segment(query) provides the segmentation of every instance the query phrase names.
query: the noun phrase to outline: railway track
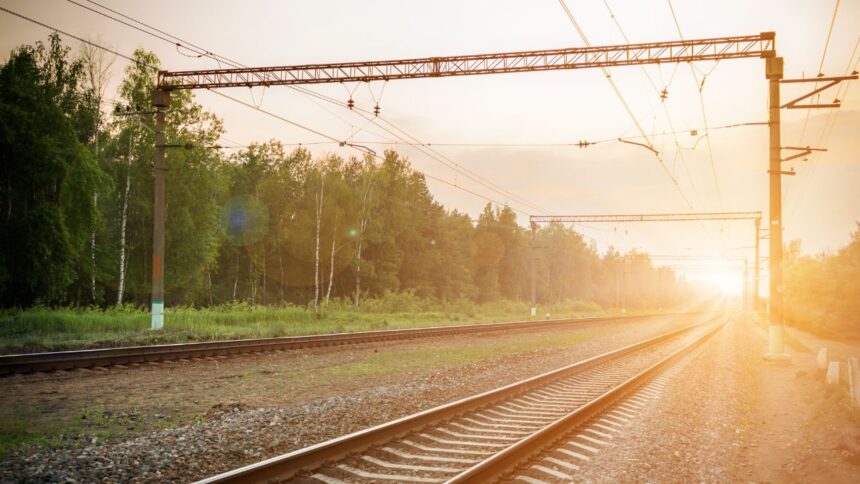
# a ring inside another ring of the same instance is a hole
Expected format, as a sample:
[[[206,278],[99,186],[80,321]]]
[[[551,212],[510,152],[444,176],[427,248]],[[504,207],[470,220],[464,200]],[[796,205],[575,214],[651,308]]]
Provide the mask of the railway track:
[[[349,482],[489,482],[503,478],[535,483],[572,480],[572,472],[594,452],[609,444],[618,425],[632,414],[612,407],[653,378],[678,358],[706,340],[723,326],[726,317],[718,315],[705,321],[506,386],[276,457],[200,481],[204,483],[243,482],[310,482],[335,484]],[[591,424],[574,438],[570,434],[587,423]]]
[[[589,323],[629,320],[642,320],[678,316],[686,313],[662,314],[663,315],[622,316],[509,322],[360,332],[302,336],[159,345],[8,355],[0,355],[0,376],[27,373],[111,366],[184,359],[231,356],[235,355],[353,344],[502,331],[542,329]]]

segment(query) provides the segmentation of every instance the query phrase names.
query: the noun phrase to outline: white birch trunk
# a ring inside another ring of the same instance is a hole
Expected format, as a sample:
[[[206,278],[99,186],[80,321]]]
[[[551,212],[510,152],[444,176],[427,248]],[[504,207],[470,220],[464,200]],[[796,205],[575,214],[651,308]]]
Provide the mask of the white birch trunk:
[[[235,274],[233,290],[232,299],[235,303],[236,300],[239,275],[239,263],[238,248],[235,258]]]
[[[278,239],[278,255],[281,278],[280,280],[281,290],[281,305],[285,305],[285,291],[287,282],[286,279],[282,255],[281,241],[282,240]]]
[[[370,170],[368,169],[367,179],[365,183],[365,190],[363,196],[360,225],[359,229],[356,268],[356,280],[354,301],[354,305],[358,307],[360,302],[361,286],[361,265],[362,259],[363,237],[368,221],[369,203],[371,199],[372,189],[372,179]]]
[[[266,244],[267,243],[263,242],[262,269],[262,282],[261,303],[265,306],[267,302],[266,295],[267,297],[267,265],[266,254],[267,256]]]
[[[333,284],[334,268],[336,241],[338,215],[336,211],[333,228],[332,235],[332,240],[330,262],[330,266],[329,281],[326,295],[325,300],[325,304],[328,305],[330,298]]]
[[[91,236],[90,244],[91,252],[91,261],[92,265],[91,274],[91,300],[95,305],[96,299],[96,230],[94,226]],[[98,192],[93,195],[94,199],[94,205],[97,209],[98,197]]]
[[[324,173],[321,177],[320,189],[317,197],[316,216],[316,233],[315,256],[315,286],[314,307],[314,311],[317,312],[319,304],[320,288],[320,236],[322,212],[322,207],[324,192]]]
[[[128,204],[130,189],[130,166],[127,172],[125,185],[121,219],[120,249],[119,268],[119,277],[117,297],[117,305],[122,305],[123,301],[126,269],[126,234],[127,220]]]
[[[127,263],[126,258],[126,235],[128,206],[130,191],[131,169],[131,160],[133,141],[133,134],[130,134],[126,179],[124,191],[121,219],[120,250],[119,267],[119,278],[117,296],[117,305],[122,305],[123,302],[126,268]]]
[[[102,118],[101,103],[105,96],[105,90],[110,79],[112,66],[115,60],[115,56],[110,56],[106,51],[100,50],[89,44],[82,44],[81,55],[84,62],[85,72],[85,78],[95,94],[97,103],[95,140],[95,156],[97,161],[100,154],[100,127]],[[91,283],[91,292],[92,302],[96,303],[96,227],[92,228],[90,244],[92,264]],[[94,204],[97,209],[98,193],[94,193]],[[96,44],[105,44],[97,40]]]

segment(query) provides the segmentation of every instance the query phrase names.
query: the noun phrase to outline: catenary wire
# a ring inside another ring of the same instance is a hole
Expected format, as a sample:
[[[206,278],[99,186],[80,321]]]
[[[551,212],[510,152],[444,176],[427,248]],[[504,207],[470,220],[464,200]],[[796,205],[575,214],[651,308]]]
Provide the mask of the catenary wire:
[[[53,27],[40,21],[0,6],[0,10],[73,39],[77,40],[130,61],[145,68],[157,71],[157,67],[139,61],[129,56],[91,41],[87,40]],[[304,129],[330,140],[336,141],[366,154],[370,154],[376,158],[381,159],[376,153],[369,153],[356,144],[352,143],[346,143],[339,141],[334,137],[292,121],[284,117],[257,107],[228,95],[210,89],[214,93],[250,108],[261,112],[297,127]],[[508,205],[486,196],[439,177],[422,172],[421,175],[432,180],[448,185],[500,206]],[[514,207],[509,208],[523,215],[529,214]]]
[[[646,69],[644,65],[640,65],[641,72],[643,73],[654,91],[663,101],[661,103],[670,131],[674,131],[674,124],[670,115],[664,96],[673,80],[678,68],[680,64],[676,63],[671,76],[669,82],[663,84],[663,91],[661,92]],[[680,144],[677,135],[673,132],[673,137],[677,152],[680,156],[682,167],[683,167],[694,193],[700,204],[704,207],[704,203],[700,194],[691,175],[686,158],[680,148]],[[604,0],[603,2],[609,14],[626,44],[630,44],[630,41],[621,25],[619,20],[613,11],[608,0]],[[662,81],[662,70],[659,70],[660,76]]]
[[[708,156],[710,164],[716,192],[718,200],[719,211],[723,211],[723,201],[716,166],[714,159],[712,145],[709,135],[706,141],[707,145]],[[705,78],[700,82],[692,63],[689,63],[690,69],[697,87],[705,133],[708,134],[708,121],[703,94],[703,90]],[[676,13],[671,0],[667,0],[668,5],[677,31],[681,40],[685,39],[684,38]]]
[[[600,68],[630,117],[645,141],[649,149],[654,152],[659,164],[670,178],[681,197],[690,210],[694,210],[689,200],[681,188],[677,180],[668,168],[658,152],[654,149],[653,144],[629,106],[606,68]],[[559,3],[567,15],[568,18],[577,31],[582,40],[587,46],[591,45],[584,32],[581,28],[564,0],[559,0]]]
[[[153,30],[163,35],[148,34],[161,40],[190,49],[196,49],[200,55],[209,57],[234,67],[247,67],[236,61],[214,53],[190,42],[126,15],[92,0],[87,1],[115,14]],[[468,169],[439,153],[434,156],[422,151],[426,155],[469,178],[491,190],[517,201],[519,203],[545,213],[547,210],[505,189]],[[390,125],[408,137],[413,139],[413,143],[403,140],[405,144],[414,146],[414,143],[418,142],[416,138],[391,123],[386,121]],[[101,12],[96,13],[119,22],[125,25],[129,25],[128,23]],[[293,89],[306,94],[314,92],[306,89]],[[81,6],[77,1],[67,0],[73,4]],[[163,36],[173,38],[176,42],[171,41]],[[149,33],[139,28],[132,27],[142,32]],[[316,95],[317,99],[323,95]],[[439,158],[446,160],[442,162]],[[94,10],[84,6],[89,10]],[[341,102],[336,103],[341,106]]]

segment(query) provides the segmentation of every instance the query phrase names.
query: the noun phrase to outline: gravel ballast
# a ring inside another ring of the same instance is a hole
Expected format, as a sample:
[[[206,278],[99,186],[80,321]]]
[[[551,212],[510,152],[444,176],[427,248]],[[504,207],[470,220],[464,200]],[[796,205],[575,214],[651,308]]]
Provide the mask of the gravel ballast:
[[[692,323],[691,317],[678,317],[641,324],[625,322],[598,330],[593,327],[547,332],[546,338],[558,338],[573,331],[590,332],[588,337],[574,345],[551,349],[534,349],[483,359],[479,362],[399,371],[331,377],[330,368],[379,356],[388,351],[438,351],[439,359],[445,360],[447,346],[457,348],[515,342],[535,335],[512,333],[406,342],[381,346],[348,347],[258,356],[213,362],[195,362],[160,368],[144,366],[114,373],[90,372],[81,375],[16,377],[13,388],[35,395],[46,392],[67,392],[66,397],[134,392],[136,383],[144,386],[136,392],[153,392],[168,388],[177,409],[196,398],[205,408],[194,423],[107,440],[76,439],[72,444],[49,450],[22,449],[9,454],[0,464],[0,481],[73,482],[138,482],[189,481],[206,477],[531,376]],[[157,410],[171,418],[171,405],[161,401]],[[235,376],[262,373],[260,380]],[[294,379],[304,379],[303,386],[290,384]],[[122,400],[111,407],[122,410]]]

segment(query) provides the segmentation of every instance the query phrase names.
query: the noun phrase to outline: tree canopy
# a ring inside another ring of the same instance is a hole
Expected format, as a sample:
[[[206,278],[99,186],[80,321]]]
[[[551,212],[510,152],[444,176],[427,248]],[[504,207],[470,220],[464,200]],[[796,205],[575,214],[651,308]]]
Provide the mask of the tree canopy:
[[[594,301],[607,306],[669,307],[678,301],[681,288],[673,272],[653,267],[645,254],[621,254],[612,249],[602,255],[575,230],[556,224],[532,232],[518,225],[514,210],[488,204],[476,220],[433,199],[422,174],[412,169],[408,160],[396,152],[347,158],[300,149],[289,151],[277,140],[258,142],[233,153],[215,148],[224,131],[221,120],[201,107],[189,91],[175,91],[167,112],[167,143],[193,146],[189,149],[172,149],[167,152],[166,289],[168,304],[215,305],[238,300],[256,304],[309,304],[320,308],[336,297],[358,304],[365,298],[406,291],[441,301],[530,300],[532,263],[537,280],[536,293],[539,302]],[[92,78],[110,64],[90,54],[75,58],[54,34],[47,43],[18,48],[0,70],[0,140],[3,217],[0,226],[0,289],[5,307],[37,304],[108,305],[120,303],[146,304],[149,298],[151,261],[153,118],[103,108],[103,80]],[[135,109],[147,110],[152,89],[159,60],[153,53],[137,50],[120,83],[115,101]]]

